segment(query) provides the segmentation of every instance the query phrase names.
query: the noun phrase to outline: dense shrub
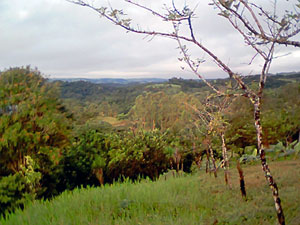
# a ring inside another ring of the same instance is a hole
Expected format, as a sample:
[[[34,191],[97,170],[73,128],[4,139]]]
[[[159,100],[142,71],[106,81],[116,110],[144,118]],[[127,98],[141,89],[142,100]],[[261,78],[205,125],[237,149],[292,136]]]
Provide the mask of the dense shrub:
[[[59,162],[62,168],[62,172],[60,182],[60,188],[67,189],[73,189],[78,186],[96,185],[100,183],[99,182],[96,177],[93,171],[93,167],[97,161],[101,157],[106,160],[108,148],[107,143],[107,137],[105,134],[98,132],[94,130],[90,130],[75,139],[73,145],[69,148],[65,149],[62,154],[62,160]],[[106,162],[101,166],[105,167]]]
[[[99,185],[107,182],[111,183],[118,179],[128,178],[134,180],[139,178],[148,177],[155,180],[161,174],[171,168],[171,162],[174,157],[166,150],[172,148],[173,144],[169,142],[169,134],[160,132],[159,130],[149,131],[145,131],[131,132],[125,131],[117,133],[103,133],[94,130],[90,130],[75,139],[72,147],[64,150],[62,154],[62,159],[60,162],[62,169],[62,173],[59,186],[63,189],[73,189],[78,186]],[[186,151],[182,153],[182,163],[184,171],[189,172],[193,159],[193,154]],[[181,142],[176,145],[183,149],[187,147],[185,143]]]
[[[22,207],[28,199],[52,196],[56,189],[57,180],[53,172],[60,158],[61,150],[69,144],[69,132],[70,128],[65,110],[57,96],[57,89],[52,84],[47,82],[41,75],[39,71],[27,67],[25,68],[13,68],[1,73],[0,78],[0,163],[1,195],[1,213],[11,211],[16,207]]]
[[[33,190],[37,183],[31,183],[30,179],[35,179],[35,181],[38,181],[37,173],[32,173],[30,178],[30,175],[26,177],[21,173],[17,173],[15,174],[4,177],[3,176],[0,180],[0,215],[5,216],[5,214],[12,212],[17,208],[23,208],[26,203],[34,199],[36,195],[35,194],[35,190]],[[32,177],[32,175],[37,177]]]

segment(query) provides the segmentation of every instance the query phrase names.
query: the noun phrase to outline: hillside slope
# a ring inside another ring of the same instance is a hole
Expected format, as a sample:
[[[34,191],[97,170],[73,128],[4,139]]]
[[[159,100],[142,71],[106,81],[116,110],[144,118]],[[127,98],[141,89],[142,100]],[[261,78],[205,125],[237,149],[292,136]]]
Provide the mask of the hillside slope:
[[[55,224],[105,224],[276,224],[276,217],[270,191],[266,183],[259,165],[248,166],[244,169],[248,198],[247,203],[242,199],[239,192],[238,177],[236,170],[232,168],[231,173],[233,187],[232,191],[225,187],[223,179],[223,172],[219,170],[219,177],[215,179],[201,171],[200,174],[175,179],[170,177],[164,178],[156,182],[146,181],[135,184],[128,183],[108,185],[103,188],[78,189],[72,192],[66,192],[52,201],[36,202],[29,206],[23,211],[18,211],[6,221],[0,219],[0,224],[11,225],[28,224],[32,225]],[[300,224],[300,159],[270,163],[271,168],[278,183],[286,218],[287,224]]]

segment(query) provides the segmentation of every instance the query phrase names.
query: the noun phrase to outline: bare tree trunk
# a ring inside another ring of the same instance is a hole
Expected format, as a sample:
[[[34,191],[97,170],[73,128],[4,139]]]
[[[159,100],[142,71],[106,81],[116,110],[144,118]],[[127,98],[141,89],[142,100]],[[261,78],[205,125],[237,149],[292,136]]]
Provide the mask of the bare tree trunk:
[[[181,160],[181,167],[182,175],[184,170],[183,165],[183,160]]]
[[[230,180],[229,167],[229,162],[227,154],[227,150],[225,141],[225,137],[224,132],[221,133],[222,145],[222,154],[224,161],[224,165],[225,181],[226,185],[228,185],[231,189],[231,184],[229,178]]]
[[[170,162],[171,170],[173,170],[173,166],[172,159],[170,159]]]
[[[202,156],[201,156],[197,158],[196,161],[197,166],[200,171],[201,168],[202,160],[203,160]]]
[[[179,168],[180,160],[178,154],[177,149],[176,152],[174,159],[175,159],[176,166],[175,169],[176,169],[176,173],[178,176]]]
[[[206,172],[207,174],[209,170],[209,173],[211,173],[210,168],[210,162],[208,149],[206,149],[207,162],[206,163]]]
[[[103,171],[103,169],[101,168],[99,169],[95,169],[94,172],[96,176],[96,177],[98,180],[101,186],[104,184]]]
[[[171,158],[170,161],[171,169],[173,177],[175,177],[175,174],[173,168],[173,162]]]
[[[153,119],[152,124],[152,132],[155,128],[155,121]]]
[[[214,173],[215,179],[217,177],[217,173],[215,160],[214,157],[213,150],[210,144],[207,146],[209,146],[210,154],[210,156],[212,160]]]
[[[258,152],[260,157],[262,168],[264,172],[267,181],[272,191],[276,211],[279,223],[282,225],[286,224],[285,223],[285,219],[279,196],[278,188],[276,183],[271,174],[271,172],[268,165],[266,161],[265,152],[262,143],[262,129],[260,119],[260,115],[261,97],[257,97],[254,102],[254,113],[255,125],[257,136],[257,142]]]
[[[244,178],[243,171],[240,165],[239,160],[237,160],[237,169],[239,173],[240,183],[240,188],[242,197],[246,200],[246,191]]]

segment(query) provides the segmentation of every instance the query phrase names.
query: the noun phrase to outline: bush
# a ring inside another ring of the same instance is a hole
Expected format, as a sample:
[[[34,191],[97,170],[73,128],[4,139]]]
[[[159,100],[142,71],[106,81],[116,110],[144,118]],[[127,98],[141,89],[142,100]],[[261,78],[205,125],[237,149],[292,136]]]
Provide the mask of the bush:
[[[101,167],[105,167],[106,163],[106,152],[108,151],[106,141],[107,137],[103,134],[94,130],[90,130],[82,134],[74,140],[73,146],[64,150],[62,155],[62,159],[60,162],[62,169],[61,179],[61,183],[60,187],[64,189],[73,189],[78,186],[97,185],[99,184],[99,182],[94,174],[94,167],[98,166],[99,157],[101,157]]]
[[[24,178],[20,173],[15,173],[17,174],[7,176],[0,179],[0,215],[5,216],[5,214],[15,211],[13,210],[20,207],[23,208],[26,203],[27,202],[34,199],[34,195],[30,193],[26,192],[26,182]]]

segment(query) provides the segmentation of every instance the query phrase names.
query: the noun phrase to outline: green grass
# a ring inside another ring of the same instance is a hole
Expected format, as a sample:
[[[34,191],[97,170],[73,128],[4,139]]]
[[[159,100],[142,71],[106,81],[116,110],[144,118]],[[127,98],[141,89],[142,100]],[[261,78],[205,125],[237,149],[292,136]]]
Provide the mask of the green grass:
[[[224,186],[223,172],[219,171],[217,179],[201,171],[199,174],[184,177],[163,179],[153,182],[146,180],[140,183],[134,184],[128,182],[121,184],[107,185],[102,188],[77,189],[72,192],[66,192],[51,201],[34,202],[23,211],[19,210],[14,214],[10,215],[7,221],[0,219],[0,224],[18,225],[23,224],[37,225],[50,224],[131,224],[185,224],[189,225],[196,224],[276,224],[276,217],[271,192],[266,183],[259,165],[244,167],[246,185],[248,197],[247,203],[240,196],[237,173],[233,167],[231,174],[231,179],[233,187],[231,190]],[[288,160],[290,161],[273,162],[270,166],[279,187],[286,218],[287,224],[300,224],[300,160]]]

